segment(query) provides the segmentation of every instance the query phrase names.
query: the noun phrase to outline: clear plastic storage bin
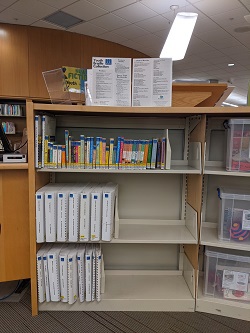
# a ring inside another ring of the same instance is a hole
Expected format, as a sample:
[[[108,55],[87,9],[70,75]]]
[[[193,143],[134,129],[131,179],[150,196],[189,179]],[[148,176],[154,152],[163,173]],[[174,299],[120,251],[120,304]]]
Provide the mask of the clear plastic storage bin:
[[[226,253],[220,252],[211,251],[208,247],[205,252],[205,266],[204,289],[204,293],[205,295],[228,300],[233,300],[237,301],[250,302],[250,257],[239,255],[234,255]]]
[[[245,172],[250,171],[250,119],[230,119],[228,123],[228,127],[229,127],[228,131],[227,142],[227,160],[226,167],[227,171],[241,171]]]
[[[218,195],[220,199],[219,221],[218,230],[218,236],[220,240],[227,241],[231,241],[245,243],[250,243],[250,191],[239,190],[233,189],[227,189],[219,188],[218,191]]]

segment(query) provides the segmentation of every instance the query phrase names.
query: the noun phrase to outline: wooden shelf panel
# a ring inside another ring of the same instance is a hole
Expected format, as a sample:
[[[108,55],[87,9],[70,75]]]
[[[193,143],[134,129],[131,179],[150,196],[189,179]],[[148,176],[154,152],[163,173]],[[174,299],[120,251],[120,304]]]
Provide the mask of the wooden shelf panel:
[[[205,166],[204,174],[214,175],[231,176],[246,177],[250,177],[250,172],[244,172],[230,171],[226,171],[225,168],[221,167],[217,167],[207,166],[206,168]]]
[[[225,316],[238,319],[246,320],[250,321],[250,315],[249,317],[250,309],[250,303],[233,301],[211,297],[203,295],[203,280],[200,276],[199,281],[198,297],[196,301],[196,311],[208,313]]]
[[[52,302],[40,304],[39,311],[139,311],[187,311],[194,312],[195,301],[192,296],[181,272],[177,272],[173,275],[165,275],[161,270],[160,275],[154,274],[155,271],[148,273],[139,272],[140,275],[131,272],[129,275],[120,271],[107,271],[106,276],[105,292],[102,296],[101,302],[77,302],[72,305],[60,302]]]
[[[0,162],[0,170],[16,170],[20,169],[20,170],[24,169],[28,169],[28,163],[4,163]]]
[[[217,247],[221,248],[234,249],[242,250],[246,251],[250,251],[250,244],[242,243],[243,242],[229,241],[223,241],[219,240],[217,228],[211,227],[212,228],[206,227],[202,227],[201,234],[200,244],[203,245]]]
[[[173,165],[170,170],[151,169],[137,170],[133,170],[111,169],[84,169],[62,168],[58,169],[54,168],[47,168],[37,169],[38,172],[57,172],[62,173],[60,172],[73,173],[116,173],[143,174],[194,174],[201,174],[201,171],[192,167],[188,166],[178,165]]]

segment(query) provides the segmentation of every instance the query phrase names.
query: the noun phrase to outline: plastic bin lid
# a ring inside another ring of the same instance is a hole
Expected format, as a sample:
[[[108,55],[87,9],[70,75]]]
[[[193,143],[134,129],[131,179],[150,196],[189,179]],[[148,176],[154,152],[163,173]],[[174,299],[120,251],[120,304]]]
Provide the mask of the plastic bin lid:
[[[209,248],[206,248],[205,253],[206,256],[211,257],[222,259],[230,260],[234,261],[245,262],[250,263],[250,257],[246,256],[242,256],[233,254],[218,252],[209,250]]]
[[[219,198],[222,199],[228,199],[241,200],[250,201],[250,190],[237,189],[233,188],[217,188]]]
[[[230,126],[230,124],[234,125],[235,124],[240,124],[238,125],[243,124],[249,124],[250,126],[250,119],[229,119],[228,123]]]

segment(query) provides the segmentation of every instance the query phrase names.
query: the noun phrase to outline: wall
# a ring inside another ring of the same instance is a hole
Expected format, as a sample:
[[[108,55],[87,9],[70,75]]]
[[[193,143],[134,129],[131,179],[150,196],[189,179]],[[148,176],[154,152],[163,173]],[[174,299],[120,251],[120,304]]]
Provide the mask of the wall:
[[[121,45],[92,37],[64,31],[33,27],[4,24],[0,23],[0,96],[40,98],[49,98],[42,76],[43,71],[59,68],[64,65],[76,67],[91,68],[91,60],[92,56],[124,57],[136,58],[141,57],[146,57],[144,54]]]

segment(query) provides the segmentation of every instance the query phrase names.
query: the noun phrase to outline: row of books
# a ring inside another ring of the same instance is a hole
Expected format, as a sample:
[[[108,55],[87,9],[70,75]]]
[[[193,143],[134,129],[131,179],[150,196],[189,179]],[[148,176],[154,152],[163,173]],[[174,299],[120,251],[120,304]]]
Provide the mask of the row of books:
[[[8,134],[15,134],[15,124],[12,122],[2,122],[2,126],[5,133]]]
[[[59,302],[59,301],[70,304],[74,304],[78,300],[80,302],[101,301],[101,287],[103,293],[104,287],[101,286],[102,282],[103,260],[100,244],[89,244],[85,246],[84,244],[66,244],[62,245],[58,244],[44,244],[41,249],[37,252],[37,267],[38,289],[38,299],[39,303],[48,302]]]
[[[11,116],[25,116],[25,105],[13,104],[0,104],[0,115]]]
[[[168,130],[166,130],[166,136],[161,138],[143,139],[140,140],[128,139],[121,136],[107,139],[102,137],[86,137],[84,134],[80,135],[80,140],[74,141],[68,130],[65,130],[64,141],[63,145],[55,143],[55,118],[46,115],[42,116],[37,115],[35,118],[35,159],[37,168],[55,168],[110,169],[126,169],[130,170],[139,169],[170,169],[171,159],[171,149],[168,136]]]
[[[106,241],[111,241],[114,235],[115,229],[115,222],[117,222],[117,217],[118,185],[111,183],[98,184],[94,183],[61,183],[53,184],[51,183],[39,189],[36,193],[36,239],[37,243],[50,242],[63,242],[67,241],[72,242]]]

